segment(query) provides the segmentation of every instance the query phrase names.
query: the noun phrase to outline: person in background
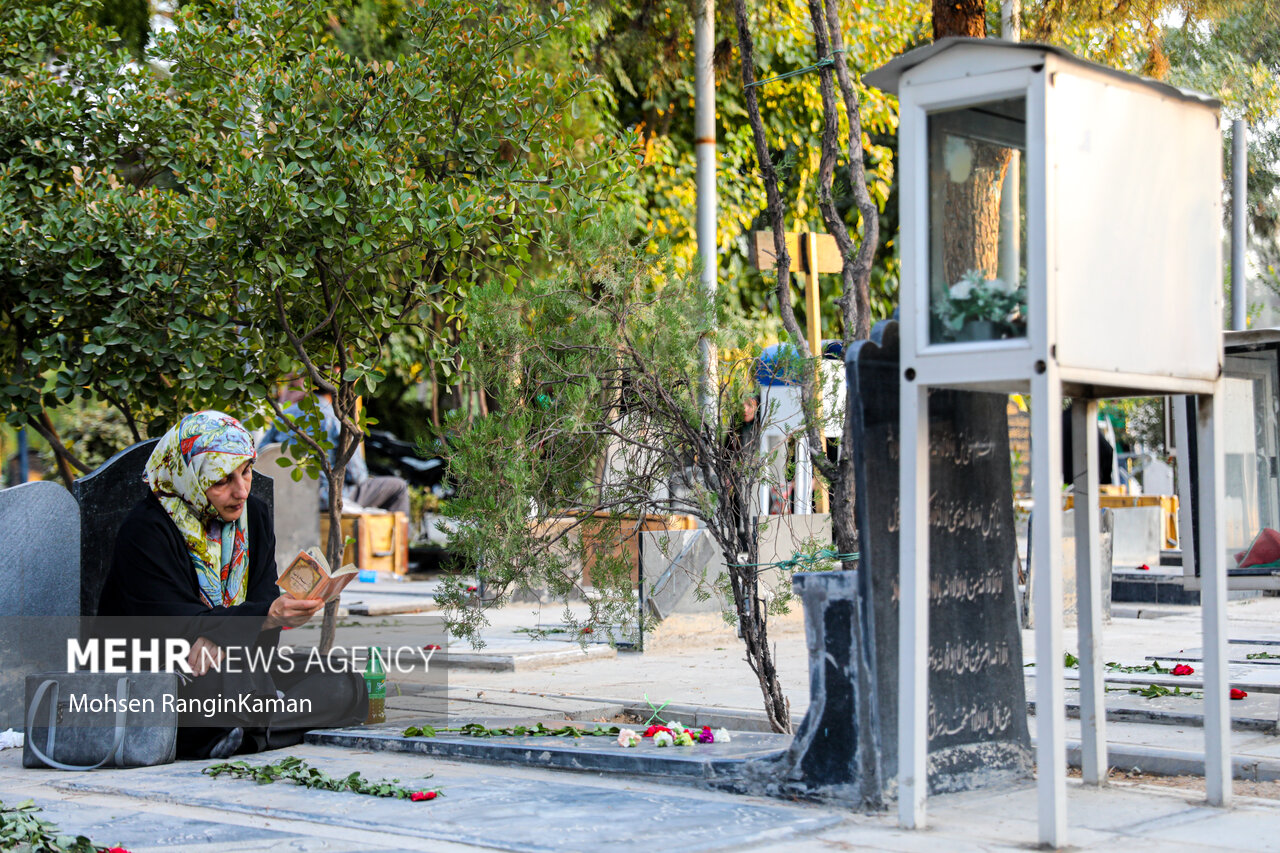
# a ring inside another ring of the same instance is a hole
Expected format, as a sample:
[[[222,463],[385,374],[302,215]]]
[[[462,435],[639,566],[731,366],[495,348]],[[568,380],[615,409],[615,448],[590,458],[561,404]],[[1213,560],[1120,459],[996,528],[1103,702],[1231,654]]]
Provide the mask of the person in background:
[[[363,455],[357,450],[347,464],[344,477],[343,495],[344,507],[349,510],[364,508],[376,508],[410,515],[410,500],[407,483],[403,479],[393,476],[370,476]],[[336,459],[336,449],[341,429],[341,423],[333,408],[331,395],[317,392],[317,402],[323,418],[323,429],[333,447],[329,452],[329,459],[332,464]],[[258,444],[259,449],[271,443],[290,444],[297,439],[287,425],[277,421],[266,432]],[[321,507],[327,509],[329,500],[329,482],[322,476],[320,480],[319,494]],[[299,403],[295,402],[284,411],[291,417],[301,417],[303,413]]]
[[[745,468],[754,464],[759,453],[761,425],[757,416],[761,401],[759,390],[754,390],[742,400],[741,410],[732,417],[725,439],[725,443],[733,458],[735,468]],[[752,496],[742,483],[735,481],[728,483],[728,499],[733,507],[739,530],[747,530],[750,523]]]

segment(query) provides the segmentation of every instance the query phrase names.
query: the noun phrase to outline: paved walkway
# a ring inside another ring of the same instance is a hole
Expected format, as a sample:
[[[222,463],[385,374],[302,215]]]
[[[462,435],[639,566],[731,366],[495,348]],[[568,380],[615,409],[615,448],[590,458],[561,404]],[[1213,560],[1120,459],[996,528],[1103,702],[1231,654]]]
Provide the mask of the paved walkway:
[[[133,851],[466,851],[481,850],[647,853],[654,851],[971,851],[1025,850],[1036,842],[1035,793],[1032,787],[934,797],[930,802],[930,829],[916,833],[898,830],[891,815],[858,815],[843,809],[768,800],[613,776],[462,763],[420,757],[305,746],[286,751],[336,776],[358,770],[368,777],[397,777],[404,783],[443,788],[443,798],[421,804],[302,789],[281,782],[271,785],[199,775],[206,762],[187,762],[156,768],[78,774],[21,770],[14,750],[0,751],[0,798],[7,803],[34,797],[48,819],[69,830]],[[1280,850],[1280,802],[1240,798],[1229,811],[1202,807],[1188,792],[1119,782],[1100,790],[1068,784],[1071,844],[1088,850]]]
[[[647,851],[776,850],[1015,850],[1035,844],[1035,792],[1031,787],[935,797],[930,802],[930,829],[916,834],[896,829],[892,815],[854,815],[846,809],[751,798],[632,776],[471,763],[434,757],[307,745],[249,760],[265,762],[293,753],[336,776],[358,770],[368,777],[391,777],[443,787],[446,797],[430,803],[411,803],[200,776],[201,763],[78,774],[22,770],[17,749],[0,751],[0,799],[9,804],[32,796],[63,829],[134,850],[592,850]],[[523,606],[496,613],[491,646],[536,656],[554,648],[558,657],[545,667],[500,669],[450,668],[449,714],[453,720],[496,717],[608,719],[649,699],[679,703],[682,721],[692,724],[695,713],[738,715],[746,726],[759,716],[759,693],[734,636],[714,615],[671,621],[650,640],[648,651],[597,658],[561,654],[576,644],[536,645],[522,629],[555,623],[561,609]],[[1120,782],[1100,791],[1069,783],[1071,842],[1083,849],[1280,850],[1280,799],[1239,798],[1231,810],[1209,809],[1195,791]],[[1149,701],[1124,691],[1107,695],[1110,711],[1143,721],[1108,726],[1113,750],[1172,751],[1193,756],[1204,748],[1196,721],[1199,703],[1181,696]],[[1131,664],[1200,647],[1197,610],[1176,608],[1160,619],[1116,619],[1104,633],[1104,658]],[[1232,743],[1238,758],[1279,765],[1275,695],[1231,703],[1239,725]],[[347,645],[384,645],[431,636],[432,613],[408,613],[347,620],[338,640]],[[798,720],[807,701],[805,644],[798,615],[777,620],[771,634],[793,715]],[[1280,636],[1280,598],[1230,603],[1230,636],[1256,640]],[[391,722],[402,724],[422,715],[424,680],[411,673],[392,685]],[[1279,798],[1280,784],[1249,788]],[[289,638],[302,646],[313,629],[303,628]],[[1177,725],[1157,725],[1145,718],[1153,711]]]

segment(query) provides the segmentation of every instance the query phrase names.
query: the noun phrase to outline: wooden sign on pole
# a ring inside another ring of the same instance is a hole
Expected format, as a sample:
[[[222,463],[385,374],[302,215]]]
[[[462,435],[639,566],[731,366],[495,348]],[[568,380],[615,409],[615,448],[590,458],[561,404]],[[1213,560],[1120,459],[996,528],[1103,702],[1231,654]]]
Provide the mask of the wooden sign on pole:
[[[814,358],[821,358],[821,324],[818,275],[822,273],[840,273],[843,268],[843,258],[834,237],[828,234],[812,232],[798,233],[788,232],[785,236],[790,271],[803,273],[805,280],[807,334],[811,353]],[[777,268],[777,257],[774,247],[773,231],[758,231],[753,234],[752,260],[755,267],[763,271]],[[825,489],[819,489],[817,497],[818,512],[828,512],[828,496]],[[824,434],[822,452],[826,453],[826,439]]]

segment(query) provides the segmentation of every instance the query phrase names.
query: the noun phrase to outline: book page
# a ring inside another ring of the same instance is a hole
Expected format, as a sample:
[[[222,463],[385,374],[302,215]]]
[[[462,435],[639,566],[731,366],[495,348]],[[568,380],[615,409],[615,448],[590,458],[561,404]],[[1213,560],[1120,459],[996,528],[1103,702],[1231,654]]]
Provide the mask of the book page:
[[[317,598],[317,588],[324,584],[328,576],[327,569],[311,554],[305,551],[300,553],[278,579],[277,585],[294,599],[304,600]]]

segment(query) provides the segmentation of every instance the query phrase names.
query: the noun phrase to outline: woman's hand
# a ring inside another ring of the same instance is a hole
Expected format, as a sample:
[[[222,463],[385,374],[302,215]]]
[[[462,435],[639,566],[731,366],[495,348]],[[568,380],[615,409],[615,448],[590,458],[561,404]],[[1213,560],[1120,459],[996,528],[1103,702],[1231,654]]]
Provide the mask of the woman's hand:
[[[286,595],[282,595],[272,602],[268,615],[263,624],[262,630],[267,630],[279,627],[295,628],[308,622],[326,603],[320,600],[298,600]]]
[[[218,669],[222,656],[222,649],[204,636],[198,638],[191,648],[187,662],[195,676],[203,676],[211,669]]]

